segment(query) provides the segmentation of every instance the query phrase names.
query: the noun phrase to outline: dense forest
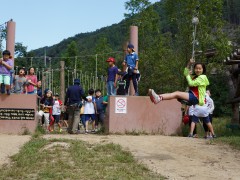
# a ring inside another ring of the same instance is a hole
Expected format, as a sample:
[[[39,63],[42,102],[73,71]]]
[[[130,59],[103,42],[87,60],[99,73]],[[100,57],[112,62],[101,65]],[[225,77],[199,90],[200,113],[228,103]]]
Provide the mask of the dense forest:
[[[129,26],[136,25],[139,29],[139,67],[141,74],[141,80],[139,84],[140,94],[145,96],[148,88],[154,88],[158,92],[167,92],[177,90],[185,90],[186,86],[186,82],[182,74],[184,67],[192,55],[193,29],[192,19],[195,15],[199,20],[196,36],[197,40],[196,47],[196,61],[200,61],[207,64],[207,72],[211,83],[210,88],[215,99],[216,109],[216,115],[229,112],[228,107],[225,103],[228,93],[228,88],[226,87],[223,61],[230,52],[240,44],[240,38],[238,35],[240,32],[240,0],[191,0],[186,1],[178,0],[165,0],[152,4],[147,0],[130,0],[125,3],[126,12],[125,17],[120,23],[99,29],[93,32],[76,34],[74,37],[67,38],[55,45],[48,47],[44,47],[28,52],[26,47],[21,44],[16,44],[16,52],[18,55],[16,62],[17,67],[23,66],[28,67],[31,65],[37,68],[41,79],[41,73],[50,72],[51,68],[55,78],[54,78],[52,85],[57,91],[59,88],[59,61],[64,60],[66,64],[66,85],[71,84],[73,75],[74,68],[77,67],[77,72],[86,79],[81,79],[85,89],[92,85],[86,82],[94,82],[94,76],[98,78],[98,83],[95,87],[105,88],[101,82],[106,74],[107,65],[105,61],[110,55],[117,59],[117,65],[121,69],[121,64],[124,57],[124,46],[129,39]],[[209,49],[215,49],[214,56],[206,56]]]

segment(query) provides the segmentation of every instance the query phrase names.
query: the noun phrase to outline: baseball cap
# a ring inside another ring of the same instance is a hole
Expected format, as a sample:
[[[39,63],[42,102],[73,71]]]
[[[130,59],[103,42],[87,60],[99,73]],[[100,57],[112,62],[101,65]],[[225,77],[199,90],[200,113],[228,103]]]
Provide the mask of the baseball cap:
[[[132,49],[134,52],[135,50],[134,49],[134,45],[130,43],[131,44],[128,44],[127,48]]]
[[[80,84],[80,79],[74,79],[74,84]]]
[[[115,63],[115,59],[113,57],[109,57],[106,61],[107,62],[111,62]]]

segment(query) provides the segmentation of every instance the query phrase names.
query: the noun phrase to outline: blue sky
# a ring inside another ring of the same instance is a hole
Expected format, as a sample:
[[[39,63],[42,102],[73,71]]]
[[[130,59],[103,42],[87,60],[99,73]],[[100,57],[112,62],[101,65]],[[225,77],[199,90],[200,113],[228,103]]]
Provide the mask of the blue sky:
[[[89,0],[85,1],[81,0],[14,0],[3,1],[5,0],[0,0],[1,4],[0,17],[0,25],[11,19],[16,22],[16,42],[21,42],[23,45],[28,47],[27,51],[46,46],[51,46],[58,43],[62,40],[80,33],[91,32],[96,30],[119,22],[124,19],[124,13],[126,13],[124,3],[128,0]],[[149,0],[153,3],[160,0]]]

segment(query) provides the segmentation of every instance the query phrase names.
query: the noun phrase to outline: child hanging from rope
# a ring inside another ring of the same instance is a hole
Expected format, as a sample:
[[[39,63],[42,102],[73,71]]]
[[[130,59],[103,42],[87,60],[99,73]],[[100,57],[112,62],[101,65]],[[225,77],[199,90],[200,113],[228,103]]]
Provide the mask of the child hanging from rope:
[[[184,92],[176,91],[176,92],[157,95],[154,91],[153,89],[149,89],[148,93],[152,102],[155,104],[159,103],[161,101],[175,99],[180,99],[188,101],[191,105],[197,105],[203,106],[205,103],[206,86],[210,84],[206,75],[206,68],[204,64],[202,63],[194,63],[194,59],[190,59],[190,60],[187,66],[184,70],[184,76],[185,76],[189,86],[189,92]],[[214,133],[212,126],[209,120],[208,118],[205,122],[212,134],[215,136]],[[191,128],[189,136],[192,136],[193,128],[194,130],[195,124],[199,121],[195,121],[191,123]],[[193,64],[194,64],[193,71],[194,69],[194,71],[191,78],[189,70],[192,64]]]

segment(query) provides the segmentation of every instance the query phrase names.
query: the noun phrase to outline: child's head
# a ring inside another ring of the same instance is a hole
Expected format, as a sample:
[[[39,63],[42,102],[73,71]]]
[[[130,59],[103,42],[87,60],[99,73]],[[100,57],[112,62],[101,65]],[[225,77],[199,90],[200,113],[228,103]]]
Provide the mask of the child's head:
[[[56,93],[54,96],[54,99],[58,100],[59,98],[59,94]]]
[[[35,70],[33,69],[35,68],[31,67],[29,69],[29,74],[33,75]]]
[[[101,90],[99,89],[98,88],[95,92],[96,97],[100,97],[101,95]]]
[[[20,77],[21,76],[24,76],[25,75],[25,71],[24,68],[20,68],[18,73]]]
[[[110,57],[105,61],[108,62],[109,66],[113,66],[115,63],[115,59],[112,57]]]
[[[135,51],[134,49],[134,45],[132,44],[128,44],[127,49],[128,53],[131,53]]]
[[[209,95],[207,96],[211,96],[211,94],[209,88],[207,91],[206,89],[206,93]]]
[[[5,60],[10,59],[11,54],[9,50],[4,50],[2,53],[3,59]]]
[[[88,93],[89,95],[93,95],[94,93],[94,89],[92,88],[90,89],[89,89]]]
[[[201,63],[195,63],[194,66],[194,75],[197,75],[198,76],[202,74],[206,74],[206,69],[205,64]]]
[[[37,85],[38,89],[39,88],[43,85],[42,84],[41,80],[38,80]]]
[[[118,76],[121,80],[122,78],[124,73],[122,71],[118,71]]]
[[[46,94],[47,99],[48,98],[52,97],[52,91],[50,90],[48,90]]]

